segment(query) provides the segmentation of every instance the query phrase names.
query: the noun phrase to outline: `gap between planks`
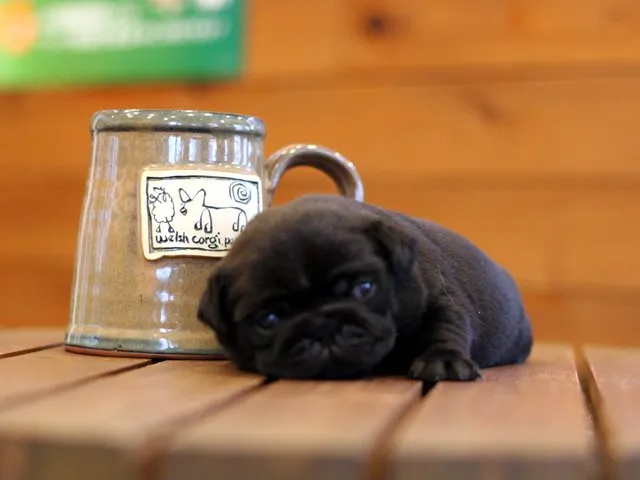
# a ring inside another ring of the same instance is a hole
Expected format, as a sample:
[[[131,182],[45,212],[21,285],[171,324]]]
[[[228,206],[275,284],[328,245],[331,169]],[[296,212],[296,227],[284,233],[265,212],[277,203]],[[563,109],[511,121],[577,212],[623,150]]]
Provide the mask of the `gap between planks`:
[[[248,479],[257,472],[265,479],[350,479],[377,474],[376,469],[372,467],[372,457],[383,454],[384,446],[380,442],[406,410],[420,399],[421,383],[403,378],[378,378],[370,380],[341,382],[327,381],[297,381],[281,380],[265,387],[255,394],[245,397],[228,408],[180,432],[169,449],[159,470],[162,480],[176,480],[187,478],[192,480],[207,479],[213,471],[221,478]]]
[[[0,330],[0,381],[3,387],[0,391],[0,413],[14,407],[26,404],[43,396],[50,395],[100,378],[106,375],[115,374],[133,368],[138,368],[149,364],[147,360],[123,358],[117,359],[100,358],[93,360],[82,360],[65,352],[62,346],[65,330],[55,328],[10,328]]]
[[[593,406],[603,447],[603,461],[605,462],[607,479],[636,480],[640,475],[640,408],[640,349],[636,349],[595,345],[586,345],[581,348],[580,371],[585,380],[587,393]]]
[[[602,399],[588,361],[582,348],[575,347],[576,365],[581,386],[592,421],[594,430],[594,434],[597,441],[598,449],[596,453],[600,463],[601,473],[599,478],[602,480],[611,480],[616,478],[611,446],[609,441],[610,435],[610,427],[603,410]]]
[[[153,478],[155,452],[174,428],[184,426],[259,386],[265,381],[261,377],[241,374],[230,368],[227,362],[181,361],[162,361],[152,365],[114,375],[42,398],[0,415],[0,478],[14,480],[47,480],[51,478],[82,479],[90,469],[94,480]]]
[[[432,473],[437,479],[444,472],[452,479],[486,478],[499,479],[518,478],[582,479],[598,477],[600,468],[597,443],[578,377],[571,347],[542,346],[534,349],[531,362],[525,365],[500,367],[485,371],[485,381],[469,384],[446,382],[438,385],[420,402],[419,392],[407,390],[411,396],[395,398],[395,410],[340,395],[340,388],[334,385],[281,381],[179,432],[160,470],[162,480],[205,479],[214,471],[222,478],[250,478],[252,472],[259,471],[263,479],[290,479],[353,478],[416,479]],[[368,394],[375,398],[375,383]]]
[[[466,480],[472,478],[493,479],[593,479],[602,477],[600,446],[594,431],[593,421],[578,378],[574,355],[570,346],[542,345],[535,346],[530,361],[523,365],[506,366],[485,370],[483,381],[471,384],[439,383],[422,403],[403,420],[390,443],[388,479],[410,480],[428,477]]]
[[[94,480],[163,478],[164,472],[161,458],[170,446],[173,435],[213,419],[231,420],[230,428],[257,447],[284,446],[280,441],[259,443],[265,432],[251,429],[247,421],[263,418],[274,427],[266,436],[290,433],[286,450],[322,456],[328,448],[331,454],[345,454],[346,467],[338,462],[336,478],[365,470],[383,432],[420,396],[420,384],[406,379],[379,379],[350,382],[296,382],[280,381],[265,385],[262,377],[242,374],[225,362],[164,361],[158,364],[108,377],[39,399],[0,415],[0,441],[1,477],[13,480],[42,480],[52,478],[79,479],[90,468]],[[177,478],[191,478],[192,463],[180,465]],[[336,410],[346,423],[343,430],[330,421]],[[309,439],[306,430],[315,426],[320,442]],[[195,473],[194,478],[210,476],[211,470],[204,468]],[[307,423],[315,407],[320,422]],[[228,436],[221,439],[223,444],[232,439]]]
[[[40,328],[36,329],[20,328],[0,328],[0,359],[6,358],[56,347],[62,344],[64,339],[64,330],[57,328]]]
[[[0,380],[4,388],[0,391],[0,413],[58,392],[63,391],[106,376],[149,365],[149,360],[140,359],[101,357],[89,358],[68,353],[61,347],[54,347],[12,356],[0,359]]]
[[[53,461],[53,467],[68,469],[75,464],[82,471],[82,463],[90,459],[104,462],[105,472],[118,473],[124,478],[182,478],[187,471],[195,478],[206,478],[213,469],[227,468],[236,473],[243,468],[260,468],[267,478],[296,478],[295,470],[309,472],[317,459],[333,458],[334,478],[344,478],[365,473],[370,478],[411,478],[409,472],[398,476],[398,462],[403,463],[401,447],[399,454],[397,447],[421,410],[427,409],[435,402],[434,397],[447,395],[452,399],[456,389],[493,388],[482,384],[469,385],[439,384],[421,403],[419,387],[404,380],[378,380],[371,382],[316,383],[282,381],[262,387],[264,380],[255,378],[231,393],[212,399],[210,389],[201,387],[213,378],[207,369],[227,368],[220,363],[194,362],[202,369],[188,391],[168,388],[162,373],[153,380],[153,373],[174,370],[173,381],[178,383],[191,364],[182,361],[163,363],[82,384],[72,383],[56,394],[37,398],[29,404],[0,416],[0,442],[17,434],[21,439],[22,454],[32,461],[13,469],[28,468],[27,464],[47,465],[53,458],[42,453],[65,455],[65,462]],[[352,415],[345,417],[347,429],[355,429],[356,435],[347,439],[342,452],[336,451],[344,434],[323,424],[332,420],[325,417],[319,425],[306,424],[314,403],[328,412],[350,402]],[[251,444],[260,434],[260,421],[263,427],[271,425],[273,431],[289,429],[290,441],[280,445],[261,444]],[[366,405],[366,393],[379,398],[368,405],[379,412],[371,426],[371,417],[351,418],[358,413],[354,407]],[[305,400],[298,427],[272,421],[288,417],[300,404],[291,399]],[[579,438],[571,447],[574,465],[589,462]],[[521,373],[528,380],[525,367],[501,367],[488,372],[488,377]],[[172,416],[154,416],[153,402],[157,395],[173,412]],[[312,428],[319,437],[305,445],[304,433]],[[1,478],[32,479],[45,478],[52,473],[40,471],[44,476],[18,476]],[[424,434],[434,433],[431,420],[424,425]],[[15,452],[4,443],[0,456]],[[265,448],[276,455],[259,460]],[[134,426],[141,421],[148,428],[141,433]],[[554,379],[547,369],[538,380]],[[257,423],[257,429],[247,428],[247,418]],[[381,397],[394,398],[382,408]],[[180,406],[185,393],[192,403]],[[132,458],[130,448],[137,444],[137,452]],[[67,416],[51,413],[67,409]],[[176,442],[171,442],[172,434],[177,434]],[[237,373],[226,372],[237,380]],[[127,393],[110,396],[113,391]],[[274,465],[279,457],[282,465]],[[215,453],[208,449],[220,447]],[[324,470],[316,468],[316,475]]]

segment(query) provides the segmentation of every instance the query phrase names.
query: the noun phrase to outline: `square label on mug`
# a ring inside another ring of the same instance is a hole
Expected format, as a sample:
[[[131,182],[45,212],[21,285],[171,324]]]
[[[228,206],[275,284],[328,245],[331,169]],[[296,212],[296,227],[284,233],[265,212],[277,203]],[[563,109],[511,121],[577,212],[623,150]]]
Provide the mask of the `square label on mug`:
[[[254,216],[262,210],[262,188],[260,176],[202,169],[167,170],[147,169],[142,173],[139,192],[142,248],[145,258],[153,260],[166,256],[224,257],[234,241]]]

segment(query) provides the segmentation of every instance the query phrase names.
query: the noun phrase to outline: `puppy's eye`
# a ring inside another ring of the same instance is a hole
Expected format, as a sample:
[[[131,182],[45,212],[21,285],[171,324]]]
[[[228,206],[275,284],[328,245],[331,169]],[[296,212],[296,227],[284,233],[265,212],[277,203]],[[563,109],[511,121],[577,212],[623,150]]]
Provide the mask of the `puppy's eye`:
[[[351,294],[354,298],[358,299],[362,299],[367,298],[372,295],[375,289],[375,285],[370,281],[365,281],[356,284],[352,289]]]
[[[280,319],[276,314],[272,313],[268,313],[257,318],[257,322],[260,327],[264,329],[270,329],[275,327],[279,323]]]

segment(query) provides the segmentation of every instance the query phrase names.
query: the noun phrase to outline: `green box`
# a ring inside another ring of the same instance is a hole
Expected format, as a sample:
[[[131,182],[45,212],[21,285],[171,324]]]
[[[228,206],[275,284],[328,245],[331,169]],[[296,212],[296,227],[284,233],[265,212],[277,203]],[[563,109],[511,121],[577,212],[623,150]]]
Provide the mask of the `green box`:
[[[0,0],[0,90],[19,90],[42,87],[153,81],[230,79],[239,76],[242,63],[244,0]]]

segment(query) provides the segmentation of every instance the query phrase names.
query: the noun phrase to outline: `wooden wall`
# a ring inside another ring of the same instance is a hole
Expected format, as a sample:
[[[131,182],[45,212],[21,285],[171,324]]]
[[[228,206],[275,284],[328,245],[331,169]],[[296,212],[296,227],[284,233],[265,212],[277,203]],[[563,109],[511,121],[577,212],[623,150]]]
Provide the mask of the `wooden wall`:
[[[89,121],[93,111],[105,108],[194,108],[255,114],[267,120],[269,152],[291,142],[315,142],[336,148],[355,162],[365,181],[367,201],[434,219],[462,232],[506,265],[516,276],[524,292],[540,339],[640,345],[640,221],[640,3],[633,0],[249,0],[247,68],[242,81],[210,85],[164,85],[0,95],[0,182],[2,325],[66,324],[76,232],[90,152]],[[288,174],[277,197],[280,203],[306,191],[332,191],[331,183],[320,174],[302,170]]]

